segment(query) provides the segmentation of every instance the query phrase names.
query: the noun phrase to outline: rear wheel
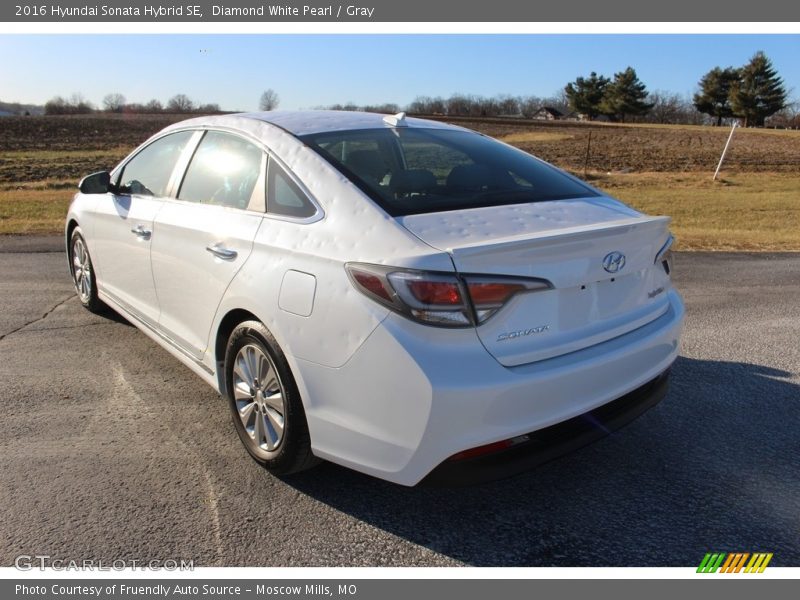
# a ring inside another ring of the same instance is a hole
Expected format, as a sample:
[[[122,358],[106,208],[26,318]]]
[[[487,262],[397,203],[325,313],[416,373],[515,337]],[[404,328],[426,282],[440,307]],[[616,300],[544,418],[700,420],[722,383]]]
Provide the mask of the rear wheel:
[[[237,326],[230,336],[226,351],[225,364],[226,391],[235,427],[243,444],[253,458],[274,474],[287,474],[310,468],[318,462],[311,453],[309,433],[300,395],[285,357],[273,337],[263,324],[257,321],[246,321]]]
[[[97,292],[96,279],[93,266],[85,240],[79,227],[75,227],[70,237],[69,250],[69,266],[76,292],[83,306],[92,312],[101,312],[104,307],[103,303],[99,300]]]

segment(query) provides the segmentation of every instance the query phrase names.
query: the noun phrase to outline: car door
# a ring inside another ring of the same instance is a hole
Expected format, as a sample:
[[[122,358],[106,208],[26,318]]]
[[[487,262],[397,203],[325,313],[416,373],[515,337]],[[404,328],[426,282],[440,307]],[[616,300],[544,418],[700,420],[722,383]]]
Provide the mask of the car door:
[[[151,271],[150,254],[153,237],[153,219],[161,208],[172,184],[173,178],[184,151],[190,148],[195,131],[181,131],[161,137],[143,148],[134,155],[113,174],[114,192],[108,194],[95,206],[93,238],[93,257],[102,292],[135,316],[154,326],[158,319],[159,306]]]
[[[154,220],[151,254],[153,277],[160,304],[159,330],[194,358],[201,359],[206,348],[212,321],[225,290],[251,252],[254,238],[264,214],[265,200],[266,154],[259,146],[237,135],[226,132],[210,130],[205,133],[191,158],[175,199],[166,201]]]

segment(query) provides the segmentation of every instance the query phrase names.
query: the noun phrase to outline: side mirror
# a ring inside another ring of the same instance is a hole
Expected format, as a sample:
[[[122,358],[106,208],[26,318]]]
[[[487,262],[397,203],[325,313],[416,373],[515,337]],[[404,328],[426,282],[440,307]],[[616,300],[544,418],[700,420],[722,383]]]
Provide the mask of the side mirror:
[[[85,177],[79,182],[79,189],[81,193],[88,194],[103,194],[109,192],[110,182],[110,174],[106,171],[105,171],[92,174]]]

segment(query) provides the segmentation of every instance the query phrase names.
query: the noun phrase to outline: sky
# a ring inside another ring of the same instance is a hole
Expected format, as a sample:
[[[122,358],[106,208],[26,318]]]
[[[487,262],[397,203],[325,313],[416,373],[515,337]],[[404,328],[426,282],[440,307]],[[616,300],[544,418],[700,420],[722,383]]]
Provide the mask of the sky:
[[[725,34],[667,35],[663,34],[473,35],[268,34],[248,35],[148,34],[110,35],[0,34],[0,97],[2,101],[40,104],[57,95],[68,97],[76,92],[99,106],[107,93],[122,93],[129,102],[146,102],[154,98],[164,102],[180,92],[199,103],[217,103],[225,110],[256,110],[261,93],[269,87],[279,93],[281,109],[311,108],[349,102],[360,105],[392,102],[404,106],[420,95],[448,97],[455,92],[489,96],[502,94],[552,96],[577,77],[593,71],[609,76],[631,65],[650,91],[663,90],[685,95],[693,93],[701,76],[715,66],[741,66],[759,49],[770,57],[794,99],[800,98],[800,35],[755,35]]]

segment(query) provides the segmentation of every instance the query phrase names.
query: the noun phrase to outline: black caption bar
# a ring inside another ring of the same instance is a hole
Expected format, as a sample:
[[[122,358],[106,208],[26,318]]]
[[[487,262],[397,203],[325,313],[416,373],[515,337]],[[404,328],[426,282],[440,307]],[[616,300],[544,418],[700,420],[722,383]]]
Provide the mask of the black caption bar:
[[[176,3],[159,3],[154,1],[120,0],[99,3],[83,0],[45,0],[22,2],[0,4],[0,22],[271,22],[607,22],[800,22],[800,3],[789,3],[784,0],[760,0],[756,6],[743,0],[729,0],[724,3],[675,0],[668,2],[643,2],[639,0],[572,0],[568,2],[549,2],[545,0],[492,0],[488,2],[473,0],[355,0],[344,4],[314,0],[267,3],[248,0],[192,0]]]
[[[110,579],[82,580],[71,578],[60,580],[50,579],[0,580],[0,598],[20,600],[159,600],[193,599],[222,600],[262,600],[276,598],[298,600],[319,600],[331,598],[338,600],[414,600],[453,598],[464,600],[484,600],[488,598],[540,598],[579,599],[614,597],[673,600],[678,597],[692,597],[698,586],[708,589],[708,584],[699,584],[699,578],[676,580],[474,580],[467,579],[449,580],[380,579],[376,580],[210,580],[188,579],[183,580],[149,579],[114,580]],[[757,582],[727,579],[715,581],[713,594],[734,600],[752,597],[756,593],[769,597],[788,597],[795,581],[783,579],[763,579]]]

